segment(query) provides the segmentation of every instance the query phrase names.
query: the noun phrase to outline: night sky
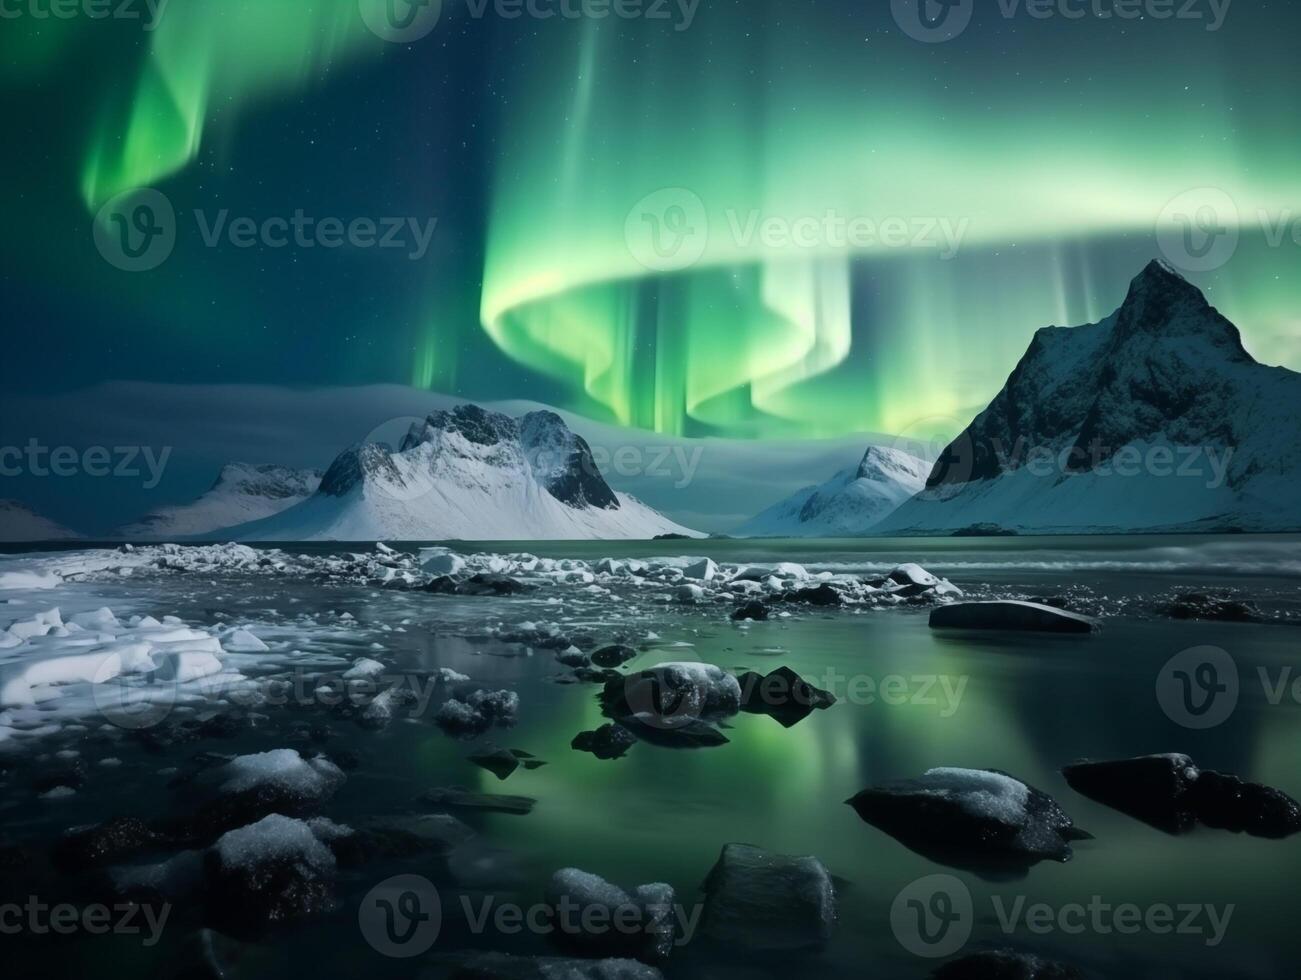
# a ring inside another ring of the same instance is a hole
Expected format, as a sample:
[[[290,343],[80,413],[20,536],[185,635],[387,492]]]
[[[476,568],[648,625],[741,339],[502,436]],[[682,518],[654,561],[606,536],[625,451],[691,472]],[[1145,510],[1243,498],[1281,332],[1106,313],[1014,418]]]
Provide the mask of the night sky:
[[[1239,326],[1257,359],[1301,369],[1294,211],[1301,203],[1300,5],[1286,0],[1150,1],[1147,11],[1185,10],[1197,17],[1121,19],[1108,1],[1071,0],[1042,20],[1011,0],[979,0],[965,30],[938,44],[908,36],[908,0],[703,0],[694,11],[670,0],[657,17],[504,17],[500,5],[447,0],[427,37],[395,44],[370,31],[357,0],[171,0],[152,31],[140,20],[36,17],[49,0],[12,0],[22,15],[0,20],[6,218],[0,243],[6,331],[0,383],[10,395],[70,393],[107,380],[329,387],[395,383],[478,399],[529,399],[665,434],[781,438],[912,431],[933,417],[968,419],[995,394],[1038,326],[1096,321],[1120,304],[1128,280],[1155,254],[1179,263],[1179,237],[1157,235],[1182,220],[1237,241],[1187,250],[1186,271]],[[204,240],[215,221],[289,222],[299,211],[314,222],[401,219],[406,247]],[[134,213],[140,188],[160,191],[177,216],[170,255],[149,271],[124,271],[101,253]],[[423,255],[412,235],[437,219]]]

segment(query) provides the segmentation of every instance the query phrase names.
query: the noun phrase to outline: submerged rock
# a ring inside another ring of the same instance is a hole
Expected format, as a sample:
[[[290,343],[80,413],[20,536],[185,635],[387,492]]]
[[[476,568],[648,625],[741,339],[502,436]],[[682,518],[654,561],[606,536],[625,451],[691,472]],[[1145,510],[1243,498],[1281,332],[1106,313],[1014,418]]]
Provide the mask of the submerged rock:
[[[931,612],[929,624],[932,628],[1027,631],[1079,634],[1090,633],[1099,627],[1094,619],[1051,606],[1018,600],[998,600],[994,601],[955,603],[937,607]]]
[[[1238,600],[1226,595],[1212,595],[1200,593],[1186,593],[1176,597],[1165,609],[1166,614],[1176,619],[1186,619],[1231,622],[1251,622],[1258,621],[1262,618],[1258,608],[1251,602]]]
[[[159,975],[167,980],[232,980],[237,977],[266,975],[279,961],[283,954],[269,945],[246,943],[211,929],[205,928],[192,933],[183,940],[178,951],[171,956]]]
[[[531,812],[537,801],[531,797],[494,794],[477,793],[460,787],[440,787],[428,791],[420,795],[417,799],[420,803],[442,808],[479,810],[517,815],[527,815]]]
[[[58,867],[71,871],[120,861],[159,844],[164,838],[138,818],[121,816],[91,827],[77,828],[68,831],[55,847],[54,860]]]
[[[629,646],[622,644],[612,644],[596,650],[591,656],[591,662],[598,668],[616,668],[633,659],[638,655],[636,650]]]
[[[945,964],[932,973],[933,980],[1083,980],[1083,974],[1073,967],[1045,960],[1039,956],[1005,949],[976,952]]]
[[[331,842],[331,848],[342,865],[356,866],[372,860],[408,857],[426,853],[445,854],[475,837],[474,831],[455,817],[445,813],[388,816],[370,819],[357,825],[355,833],[337,841]]]
[[[705,902],[701,931],[716,940],[751,950],[795,950],[820,946],[830,938],[836,921],[835,893],[830,873],[816,857],[776,855],[747,844],[727,844],[704,884]]]
[[[571,748],[580,751],[588,752],[605,761],[620,758],[637,742],[637,737],[628,729],[622,725],[611,723],[599,727],[594,731],[581,732],[571,741]]]
[[[515,956],[499,953],[476,953],[463,956],[451,969],[450,980],[663,980],[663,976],[658,968],[630,959],[574,959],[554,957],[535,957]]]
[[[521,767],[530,770],[543,766],[547,763],[535,758],[529,753],[518,750],[497,749],[493,751],[467,756],[469,761],[493,773],[500,780],[504,780]]]
[[[623,956],[652,961],[664,959],[671,953],[675,936],[674,911],[674,889],[662,883],[639,886],[632,895],[596,875],[573,868],[565,868],[553,874],[545,891],[545,903],[553,913],[554,937],[560,944],[593,956]]]
[[[736,676],[741,689],[741,709],[746,712],[769,715],[786,727],[790,727],[807,717],[814,709],[825,709],[836,703],[835,696],[808,683],[788,667],[783,666],[765,675],[747,671]]]
[[[641,741],[661,747],[684,749],[694,749],[727,745],[729,741],[717,727],[705,721],[697,719],[675,719],[667,725],[662,717],[648,714],[623,716],[620,723]]]
[[[1263,785],[1245,782],[1238,777],[1199,769],[1189,756],[1171,753],[1117,761],[1078,764],[1062,769],[1068,784],[1082,794],[1171,834],[1189,832],[1198,822],[1212,828],[1277,839],[1301,832],[1301,804],[1281,791]]]
[[[866,789],[847,801],[863,819],[915,851],[945,865],[981,872],[1012,874],[1043,860],[1067,861],[1073,856],[1069,841],[1090,837],[1078,829],[1053,798],[1001,771],[939,768],[927,771],[920,779],[902,780]]]

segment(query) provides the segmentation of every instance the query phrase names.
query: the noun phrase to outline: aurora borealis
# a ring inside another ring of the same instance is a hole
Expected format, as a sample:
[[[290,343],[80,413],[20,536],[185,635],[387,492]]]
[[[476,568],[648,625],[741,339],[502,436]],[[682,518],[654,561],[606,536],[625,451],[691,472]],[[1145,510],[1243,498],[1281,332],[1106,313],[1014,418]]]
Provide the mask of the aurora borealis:
[[[706,0],[634,16],[509,16],[501,4],[446,0],[428,37],[390,44],[369,31],[355,0],[170,0],[149,31],[139,21],[13,17],[0,21],[0,70],[11,137],[5,184],[16,192],[3,245],[6,284],[21,334],[4,380],[23,387],[22,355],[67,361],[55,385],[119,378],[306,385],[409,384],[473,398],[532,397],[605,420],[671,434],[774,437],[916,432],[962,424],[996,392],[1038,326],[1092,322],[1120,304],[1128,279],[1159,250],[1158,223],[1199,217],[1196,189],[1220,188],[1237,210],[1211,217],[1240,235],[1236,253],[1214,269],[1189,273],[1239,327],[1257,359],[1301,369],[1301,321],[1290,289],[1301,254],[1292,223],[1301,195],[1298,64],[1290,47],[1301,13],[1290,3],[1236,0],[1215,31],[1203,20],[1006,15],[1015,5],[979,5],[969,29],[946,43],[922,44],[902,31],[885,2]],[[132,275],[107,266],[94,251],[89,226],[105,201],[138,186],[163,191],[181,215],[224,208],[235,215],[404,216],[439,219],[433,249],[418,263],[366,251],[207,248],[191,234],[161,268]]]

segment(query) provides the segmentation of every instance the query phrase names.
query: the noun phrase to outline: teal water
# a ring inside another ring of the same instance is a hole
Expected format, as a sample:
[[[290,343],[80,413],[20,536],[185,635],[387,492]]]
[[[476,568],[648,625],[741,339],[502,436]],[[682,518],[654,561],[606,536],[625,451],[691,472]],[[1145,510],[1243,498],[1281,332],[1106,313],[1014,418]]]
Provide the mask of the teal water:
[[[384,655],[400,665],[454,667],[486,686],[516,689],[523,701],[518,726],[466,744],[423,722],[398,722],[378,734],[340,726],[323,750],[346,748],[361,761],[325,814],[342,822],[411,809],[421,790],[449,784],[537,798],[530,816],[460,814],[480,835],[461,858],[386,862],[344,874],[339,912],[321,923],[283,933],[246,959],[242,975],[446,975],[442,955],[469,948],[555,954],[546,936],[474,932],[461,913],[461,898],[532,905],[553,870],[574,865],[625,886],[664,880],[690,906],[724,843],[745,841],[779,853],[817,855],[839,879],[839,926],[825,950],[786,957],[752,957],[697,937],[675,952],[663,969],[668,978],[831,976],[925,977],[938,964],[904,949],[890,926],[892,901],[911,882],[940,872],[956,877],[972,894],[976,920],[965,950],[1008,945],[1049,954],[1100,977],[1281,978],[1296,976],[1295,869],[1301,866],[1301,837],[1271,842],[1207,829],[1173,838],[1073,793],[1058,772],[1068,762],[1185,751],[1204,767],[1240,774],[1301,797],[1301,705],[1289,694],[1273,701],[1270,682],[1301,674],[1301,629],[1291,625],[1177,622],[1154,611],[1168,593],[1214,587],[1240,589],[1283,618],[1301,608],[1301,550],[1295,537],[1011,539],[804,542],[496,543],[494,549],[575,558],[705,553],[720,561],[800,560],[812,567],[867,571],[911,559],[979,594],[1070,594],[1107,616],[1103,632],[1089,638],[936,633],[923,610],[805,610],[790,618],[739,628],[726,620],[727,608],[668,608],[626,597],[548,604],[561,593],[516,600],[474,600],[257,578],[241,582],[164,578],[92,588],[192,621],[284,622],[288,609],[349,611],[363,627],[411,621],[403,634],[384,634]],[[767,717],[742,714],[730,722],[725,746],[685,752],[638,743],[623,760],[601,761],[568,747],[574,734],[602,723],[594,687],[556,683],[564,672],[549,654],[483,640],[485,626],[525,621],[566,623],[598,636],[656,634],[629,669],[683,659],[765,672],[783,664],[836,693],[841,702],[787,730]],[[843,801],[865,787],[939,766],[1003,769],[1052,795],[1096,839],[1079,843],[1069,864],[1041,863],[1019,880],[990,881],[927,860],[861,821]],[[122,812],[174,813],[185,806],[156,774],[167,763],[119,744],[83,743],[87,753],[121,755],[126,765],[55,809],[31,799],[12,800],[2,812],[7,834],[26,839]],[[418,873],[436,884],[443,902],[443,930],[432,952],[412,961],[383,958],[364,940],[356,921],[359,901],[377,882],[397,873]],[[998,920],[994,899],[1063,909],[1075,904],[1210,905],[1229,917],[1223,937],[1105,929],[1035,931],[1023,920],[1009,933]],[[1164,714],[1155,695],[1164,664],[1182,651],[1210,644],[1234,657],[1242,684],[1237,710],[1213,730],[1191,731]],[[179,962],[186,933],[178,928],[152,951],[123,940],[62,944],[60,957],[89,976],[104,962],[160,975]],[[549,764],[499,781],[463,758],[488,743],[527,750]],[[176,753],[255,751],[284,746],[284,729],[273,721],[232,739],[177,747]]]

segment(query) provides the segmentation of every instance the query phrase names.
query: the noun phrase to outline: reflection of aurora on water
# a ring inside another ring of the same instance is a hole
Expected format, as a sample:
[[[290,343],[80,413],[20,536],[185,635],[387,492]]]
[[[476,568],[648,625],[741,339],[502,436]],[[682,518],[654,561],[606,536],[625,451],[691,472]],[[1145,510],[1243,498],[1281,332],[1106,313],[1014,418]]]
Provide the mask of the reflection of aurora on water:
[[[778,4],[704,5],[689,32],[650,22],[474,23],[450,3],[438,31],[476,31],[505,60],[475,95],[484,107],[472,130],[438,137],[479,141],[489,184],[481,224],[483,282],[452,287],[477,290],[482,331],[518,370],[463,376],[457,355],[473,328],[436,315],[432,298],[420,303],[404,363],[390,364],[382,377],[492,398],[544,380],[571,407],[601,418],[669,433],[827,436],[862,430],[900,432],[933,417],[966,419],[995,392],[1039,325],[1091,322],[1120,304],[1127,281],[1158,250],[1153,230],[1165,204],[1193,187],[1220,186],[1235,201],[1244,237],[1237,257],[1222,269],[1197,276],[1261,360],[1301,367],[1284,272],[1295,267],[1295,249],[1266,247],[1256,214],[1283,216],[1299,200],[1295,132],[1280,126],[1277,93],[1294,89],[1294,63],[1269,54],[1278,30],[1260,31],[1259,12],[1236,10],[1219,34],[1180,24],[1032,24],[978,24],[951,45],[918,46],[861,4],[819,5],[835,14],[793,18]],[[122,189],[162,184],[186,172],[215,133],[238,140],[241,114],[255,107],[272,114],[311,92],[336,92],[349,73],[397,56],[363,26],[353,5],[264,0],[236,5],[197,1],[168,8],[127,88],[97,96],[80,176],[83,203],[92,211]],[[945,262],[935,247],[774,247],[739,231],[752,219],[796,222],[831,214],[845,220],[944,222],[963,229],[959,255]],[[702,203],[708,237],[697,262],[684,268],[647,269],[626,237],[636,204],[660,189],[677,187]],[[60,31],[72,39],[76,24],[28,41],[17,72],[34,78],[58,63]],[[1252,35],[1253,63],[1226,57],[1239,34]],[[1113,58],[1103,73],[1080,52],[1100,48]],[[1020,40],[1016,59],[990,58]]]

